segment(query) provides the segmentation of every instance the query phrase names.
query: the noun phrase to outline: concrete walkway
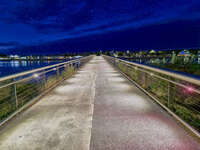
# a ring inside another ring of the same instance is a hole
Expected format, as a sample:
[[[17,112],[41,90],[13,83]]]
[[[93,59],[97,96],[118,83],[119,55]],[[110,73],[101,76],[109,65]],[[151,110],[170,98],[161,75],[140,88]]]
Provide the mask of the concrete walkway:
[[[188,133],[170,116],[164,111],[147,96],[128,81],[101,57],[95,57],[86,65],[72,78],[66,81],[43,98],[36,104],[19,116],[14,119],[4,128],[0,132],[0,150],[90,150],[175,150],[200,150],[200,146],[192,136]]]

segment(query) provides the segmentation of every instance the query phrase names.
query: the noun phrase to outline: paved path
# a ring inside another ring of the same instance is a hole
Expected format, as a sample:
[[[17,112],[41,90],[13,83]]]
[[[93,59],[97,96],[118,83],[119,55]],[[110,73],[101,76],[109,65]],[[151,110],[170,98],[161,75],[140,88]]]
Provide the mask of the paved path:
[[[24,113],[15,119],[10,122],[7,127],[0,131],[0,150],[88,150],[90,141],[92,123],[93,103],[95,94],[96,66],[94,60],[83,67],[74,77],[64,82],[50,93],[43,98]]]
[[[118,72],[101,57],[95,57],[86,65],[72,78],[66,81],[28,110],[21,115],[11,121],[5,128],[0,131],[0,150],[90,150],[174,150],[200,150],[200,146],[193,137],[189,135],[186,131],[177,124],[175,120],[164,111],[147,96],[129,82]]]

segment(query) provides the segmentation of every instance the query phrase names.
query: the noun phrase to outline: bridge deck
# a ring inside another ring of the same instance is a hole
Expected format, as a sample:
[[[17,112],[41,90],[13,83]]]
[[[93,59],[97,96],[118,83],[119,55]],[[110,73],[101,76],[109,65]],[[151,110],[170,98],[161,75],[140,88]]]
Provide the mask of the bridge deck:
[[[11,121],[0,132],[0,150],[60,150],[130,150],[178,150],[200,150],[200,146],[193,137],[177,124],[175,120],[164,111],[147,96],[137,88],[135,87],[101,57],[95,57],[86,65],[72,78],[63,82],[61,85],[44,97],[36,104]]]

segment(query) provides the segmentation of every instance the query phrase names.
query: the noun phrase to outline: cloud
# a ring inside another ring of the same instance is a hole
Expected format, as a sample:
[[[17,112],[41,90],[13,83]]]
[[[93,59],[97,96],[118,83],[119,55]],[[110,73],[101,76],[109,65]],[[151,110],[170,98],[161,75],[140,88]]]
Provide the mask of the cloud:
[[[12,48],[15,48],[20,46],[20,43],[16,42],[12,41],[14,42],[0,42],[0,50],[4,50]]]
[[[42,41],[53,41],[61,39],[72,39],[87,36],[108,33],[130,29],[136,29],[156,24],[163,24],[179,20],[200,19],[200,13],[199,9],[200,5],[200,0],[164,0],[160,1],[156,0],[108,0],[56,0],[58,1],[52,0],[12,0],[12,2],[7,0],[1,0],[0,3],[0,21],[6,24],[22,24],[27,27],[26,30],[22,26],[21,28],[22,32],[26,32],[27,34],[31,33],[30,36],[22,41],[30,41],[34,43]],[[10,35],[9,39],[16,37]],[[15,30],[18,30],[17,26]]]
[[[10,22],[15,22],[27,24],[32,26],[36,28],[38,31],[43,32],[53,29],[56,31],[58,30],[65,29],[69,30],[70,29],[76,25],[82,24],[88,20],[88,17],[87,12],[90,10],[87,7],[86,1],[76,0],[71,1],[67,0],[60,0],[56,1],[52,0],[39,0],[37,1],[33,0],[29,0],[27,3],[27,0],[22,0],[17,3],[15,3],[15,9],[9,10],[11,15],[10,14],[11,18],[8,14],[8,18],[4,20],[8,20],[10,19]]]
[[[139,22],[147,19],[147,20],[159,18],[161,17],[166,19],[166,20],[170,19],[173,15],[179,17],[181,16],[187,18],[191,12],[192,7],[192,13],[199,12],[197,8],[199,8],[200,4],[199,0],[164,0],[160,1],[156,0],[131,0],[127,1],[119,0],[109,0],[111,1],[103,0],[62,0],[36,0],[14,0],[10,2],[6,0],[1,0],[0,5],[0,10],[4,15],[1,16],[0,19],[6,21],[4,22],[16,23],[16,22],[30,25],[37,29],[38,31],[46,34],[50,32],[67,32],[71,31],[73,32],[77,31],[92,30],[96,27],[97,28],[102,28],[106,27],[110,28],[110,26],[117,24],[122,24],[122,20],[125,24],[131,20],[133,22]],[[143,21],[147,23],[147,21]]]
[[[14,42],[0,42],[0,46],[19,46],[21,44],[18,42],[12,41]]]

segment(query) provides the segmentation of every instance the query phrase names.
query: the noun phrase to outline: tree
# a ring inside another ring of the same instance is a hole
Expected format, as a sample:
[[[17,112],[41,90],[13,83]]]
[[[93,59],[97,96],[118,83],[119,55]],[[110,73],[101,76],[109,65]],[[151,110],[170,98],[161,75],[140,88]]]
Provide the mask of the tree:
[[[100,52],[96,52],[96,56],[100,56],[102,54]]]
[[[172,64],[176,64],[177,62],[177,55],[173,50],[171,61]]]
[[[4,54],[0,54],[0,57],[8,57],[8,55]]]
[[[190,49],[189,52],[194,55],[197,55],[198,54],[198,50],[196,49]]]
[[[110,51],[106,51],[105,54],[105,55],[110,56],[111,56]]]
[[[122,57],[123,56],[123,52],[117,51],[117,55],[118,57]]]
[[[165,57],[164,56],[162,61],[164,65],[165,64],[167,63],[167,62]]]

